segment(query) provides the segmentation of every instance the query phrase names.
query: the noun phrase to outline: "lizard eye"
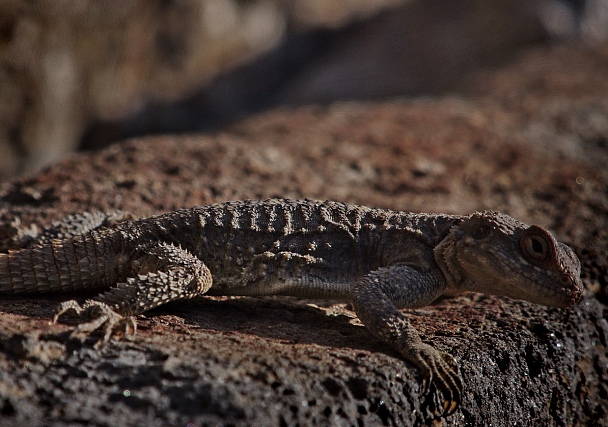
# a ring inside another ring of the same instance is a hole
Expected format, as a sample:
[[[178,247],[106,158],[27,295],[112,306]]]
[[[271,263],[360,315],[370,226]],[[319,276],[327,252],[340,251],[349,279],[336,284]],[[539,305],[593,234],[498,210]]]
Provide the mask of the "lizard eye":
[[[549,254],[549,244],[546,239],[542,236],[538,235],[527,235],[522,237],[520,241],[520,245],[523,255],[533,260],[540,261],[546,260]]]

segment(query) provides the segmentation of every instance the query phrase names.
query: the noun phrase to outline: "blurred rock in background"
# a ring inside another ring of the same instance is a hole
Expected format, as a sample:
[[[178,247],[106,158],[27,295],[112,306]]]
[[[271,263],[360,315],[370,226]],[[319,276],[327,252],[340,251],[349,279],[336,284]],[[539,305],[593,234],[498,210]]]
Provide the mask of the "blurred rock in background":
[[[215,128],[240,117],[275,106],[330,102],[345,99],[370,99],[440,93],[457,90],[459,82],[472,71],[508,60],[519,50],[531,44],[565,42],[594,43],[606,39],[608,30],[608,2],[601,0],[462,0],[446,2],[439,0],[249,0],[114,1],[110,0],[46,1],[3,0],[0,4],[0,178],[31,172],[52,163],[75,150],[96,148],[133,135],[203,131]]]

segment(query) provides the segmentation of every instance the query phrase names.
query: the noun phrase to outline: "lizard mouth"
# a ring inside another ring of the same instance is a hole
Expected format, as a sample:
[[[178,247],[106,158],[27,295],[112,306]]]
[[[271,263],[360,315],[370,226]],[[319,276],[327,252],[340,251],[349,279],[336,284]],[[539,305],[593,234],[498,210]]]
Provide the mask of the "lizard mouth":
[[[534,295],[533,302],[535,299],[540,303],[548,306],[561,307],[567,307],[576,304],[582,298],[582,284],[579,278],[575,275],[569,272],[562,271],[556,274],[555,272],[540,269],[534,266],[530,266],[534,273],[530,274],[530,269],[526,272],[521,272],[522,276],[526,277],[534,283],[539,293]]]
[[[573,305],[581,299],[582,293],[582,283],[575,273],[561,268],[557,271],[534,265],[521,257],[517,260],[489,248],[486,252],[493,265],[502,284],[502,288],[495,289],[496,293],[512,298],[526,300],[547,306],[558,307],[565,307]]]
[[[561,278],[561,282],[565,285],[563,289],[564,293],[568,298],[568,305],[573,305],[580,301],[582,294],[582,283],[574,277],[568,273],[564,273]]]

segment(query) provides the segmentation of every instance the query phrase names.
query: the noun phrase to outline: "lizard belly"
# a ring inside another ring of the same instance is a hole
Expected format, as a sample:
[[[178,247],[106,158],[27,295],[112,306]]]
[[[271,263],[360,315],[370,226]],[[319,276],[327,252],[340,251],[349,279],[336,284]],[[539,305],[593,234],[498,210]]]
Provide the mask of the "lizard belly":
[[[334,264],[323,258],[289,252],[283,252],[275,253],[267,252],[256,256],[241,266],[235,265],[230,268],[211,269],[213,278],[213,286],[206,294],[213,295],[241,295],[246,296],[283,295],[307,298],[319,298],[350,299],[352,286],[361,275],[357,272],[355,267],[340,269],[336,269]]]
[[[338,299],[342,300],[351,298],[352,281],[328,281],[325,279],[315,278],[310,276],[304,279],[293,278],[264,280],[247,283],[235,284],[235,281],[221,279],[214,282],[212,288],[205,294],[217,296],[267,296],[276,295],[293,296],[302,298],[321,299]]]

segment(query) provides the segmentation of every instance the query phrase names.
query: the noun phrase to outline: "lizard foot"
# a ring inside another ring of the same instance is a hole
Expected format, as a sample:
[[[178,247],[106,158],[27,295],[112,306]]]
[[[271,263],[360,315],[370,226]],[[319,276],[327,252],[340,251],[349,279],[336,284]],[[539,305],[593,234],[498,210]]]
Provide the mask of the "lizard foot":
[[[443,409],[436,412],[435,416],[441,416],[446,417],[454,413],[460,403],[463,389],[463,385],[457,362],[450,354],[439,351],[427,344],[420,344],[409,349],[404,353],[404,357],[419,369],[422,377],[422,389],[424,394],[427,395],[431,389],[431,383],[440,392],[443,398],[443,405],[438,406]]]
[[[81,306],[76,300],[69,300],[60,304],[53,317],[53,323],[57,323],[61,315],[68,313],[72,313],[79,317],[87,317],[91,320],[78,324],[71,333],[70,337],[86,336],[103,327],[103,336],[95,345],[97,348],[108,342],[114,336],[121,337],[135,334],[137,329],[135,320],[131,316],[125,317],[112,310],[109,305],[99,301],[92,300],[88,300]]]

